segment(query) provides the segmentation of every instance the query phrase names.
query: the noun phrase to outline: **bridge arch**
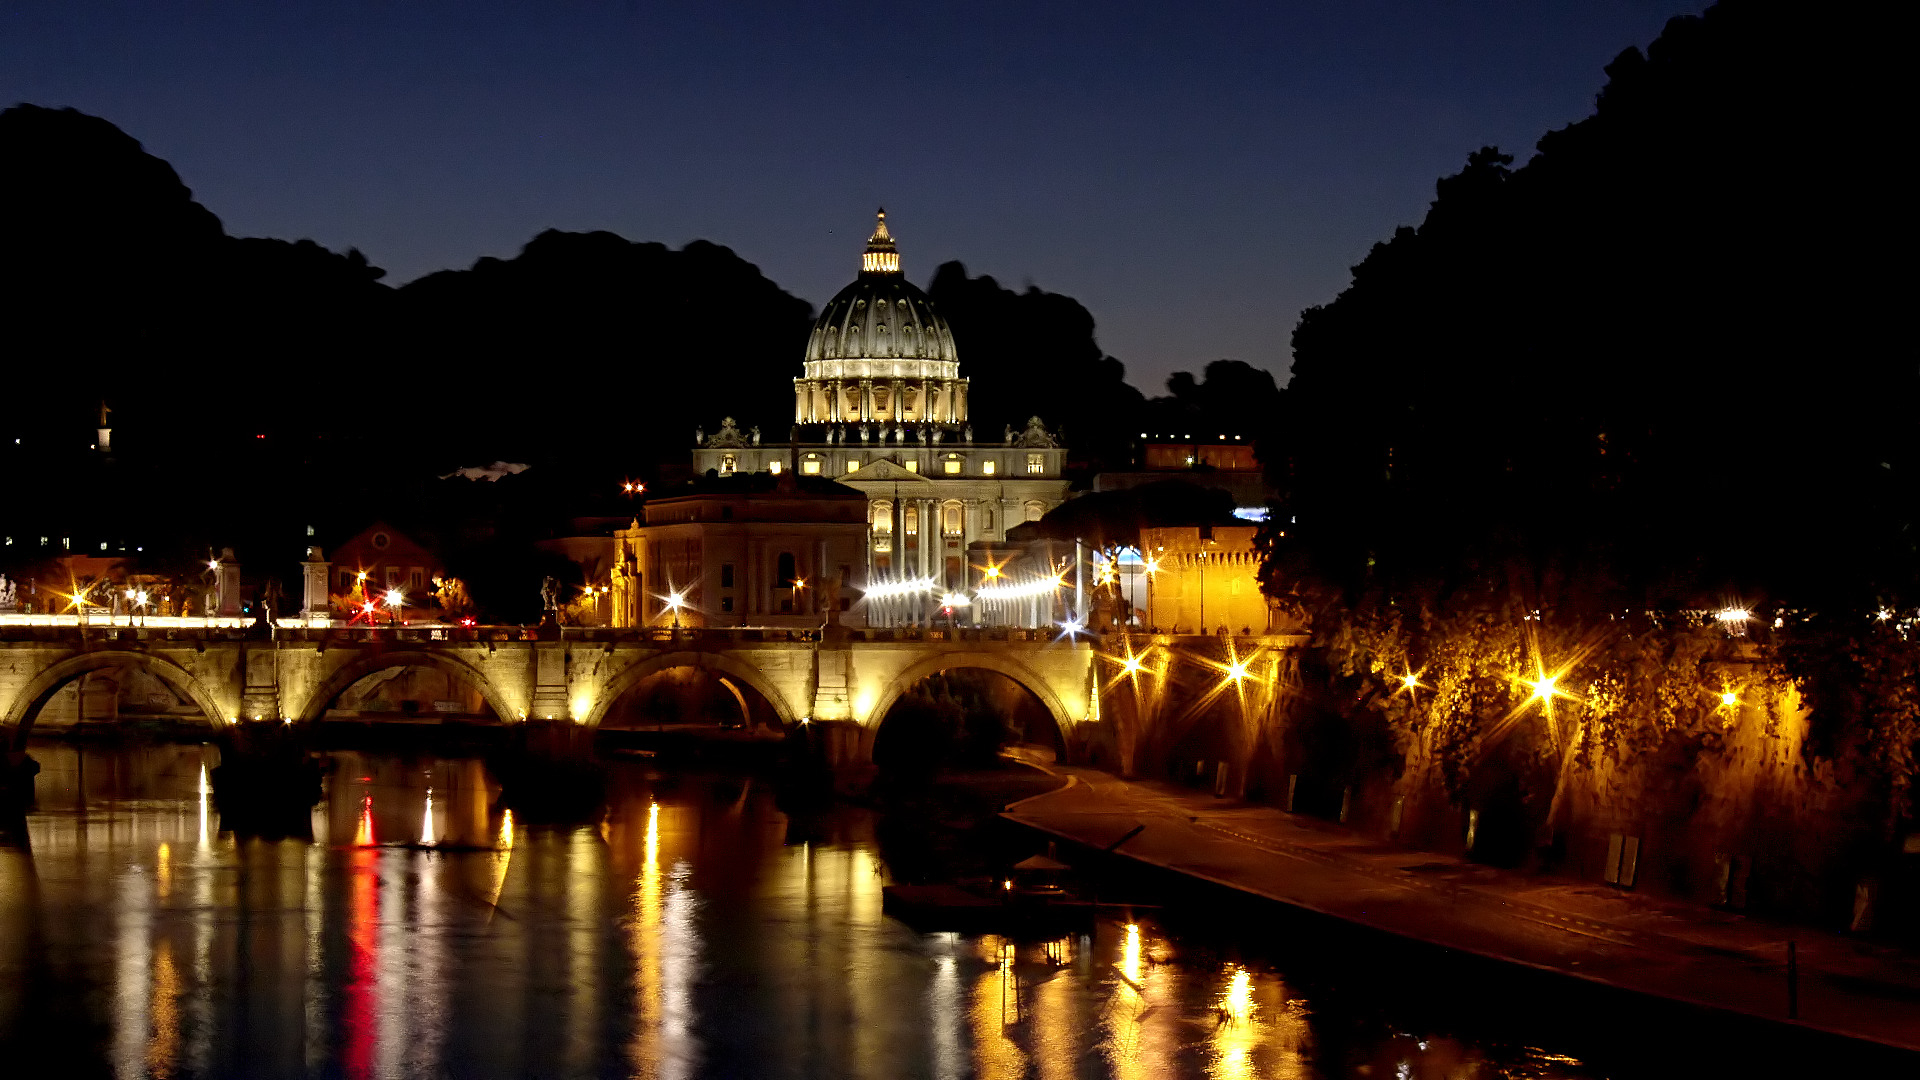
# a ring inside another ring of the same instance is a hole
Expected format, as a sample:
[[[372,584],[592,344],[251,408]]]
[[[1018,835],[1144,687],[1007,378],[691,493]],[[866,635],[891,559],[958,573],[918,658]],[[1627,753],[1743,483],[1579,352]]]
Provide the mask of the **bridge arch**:
[[[349,688],[369,675],[395,667],[430,667],[456,677],[477,689],[502,724],[521,720],[521,714],[488,677],[471,665],[442,653],[417,650],[374,652],[345,664],[324,679],[310,694],[298,718],[309,723],[322,720],[330,704]]]
[[[16,694],[4,717],[5,728],[11,734],[15,750],[22,747],[41,709],[52,696],[69,681],[91,671],[124,666],[136,667],[151,674],[195,704],[216,729],[224,723],[225,716],[218,702],[192,674],[172,661],[143,652],[123,650],[101,650],[71,656],[46,668]]]
[[[1005,676],[1032,694],[1049,713],[1064,744],[1075,722],[1046,678],[1027,665],[1007,655],[991,652],[962,651],[938,653],[910,665],[895,676],[878,695],[862,724],[875,732],[900,697],[922,680],[949,670],[968,668],[982,669]]]
[[[605,683],[585,720],[587,727],[598,728],[614,703],[640,682],[651,675],[677,667],[694,667],[720,675],[735,678],[748,685],[767,701],[784,727],[791,727],[797,723],[799,715],[778,689],[754,666],[722,652],[681,650],[656,655],[634,663],[616,673]]]

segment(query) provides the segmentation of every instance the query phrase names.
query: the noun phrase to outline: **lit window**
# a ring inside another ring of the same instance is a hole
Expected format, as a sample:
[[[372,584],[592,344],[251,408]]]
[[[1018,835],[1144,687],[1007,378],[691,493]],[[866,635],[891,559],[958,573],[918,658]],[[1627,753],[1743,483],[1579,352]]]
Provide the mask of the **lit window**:
[[[859,458],[854,457],[848,459],[846,466],[846,472],[851,473],[858,471],[861,463]]]
[[[1032,474],[1044,474],[1046,470],[1045,463],[1045,455],[1041,453],[1028,453],[1027,458],[1027,473]]]
[[[992,460],[988,460],[982,463],[982,471],[984,475],[993,475],[996,473],[997,463]]]
[[[783,468],[783,463],[778,460],[773,460],[768,463],[769,472],[774,475],[779,475]]]
[[[959,535],[962,531],[962,505],[958,503],[949,503],[944,506],[944,532],[948,535]]]
[[[907,535],[918,535],[919,507],[910,507],[903,511],[904,530]]]
[[[820,475],[822,468],[822,464],[816,455],[809,455],[806,459],[802,461],[801,466],[803,474],[810,475]]]
[[[727,454],[722,457],[720,465],[718,469],[718,473],[723,476],[732,474],[736,471],[737,463],[737,455],[731,454]]]
[[[871,521],[873,529],[879,533],[890,533],[892,529],[892,516],[890,503],[882,501],[875,501],[871,507]]]
[[[918,463],[917,459],[909,459],[904,462],[904,466],[907,471],[917,473],[918,469]]]
[[[944,473],[951,475],[956,475],[960,473],[962,468],[962,461],[956,456],[951,456],[944,461]]]

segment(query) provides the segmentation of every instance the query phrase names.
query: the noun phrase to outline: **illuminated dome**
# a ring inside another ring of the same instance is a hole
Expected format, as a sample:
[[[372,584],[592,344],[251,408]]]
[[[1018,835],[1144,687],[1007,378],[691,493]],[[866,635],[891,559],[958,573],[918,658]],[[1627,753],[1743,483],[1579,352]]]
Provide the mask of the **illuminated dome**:
[[[876,227],[862,255],[862,271],[855,281],[839,292],[826,306],[813,327],[806,354],[805,379],[878,378],[953,379],[958,377],[957,357],[951,331],[926,295],[901,274],[899,256],[881,209]]]

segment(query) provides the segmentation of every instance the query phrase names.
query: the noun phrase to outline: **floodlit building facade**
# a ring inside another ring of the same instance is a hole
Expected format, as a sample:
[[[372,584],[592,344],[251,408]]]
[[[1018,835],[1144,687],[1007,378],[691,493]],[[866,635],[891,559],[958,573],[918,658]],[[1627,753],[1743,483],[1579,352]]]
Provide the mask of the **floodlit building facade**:
[[[969,544],[1003,541],[1009,528],[1038,519],[1066,499],[1065,450],[1036,416],[1020,430],[1005,426],[998,439],[978,437],[970,418],[971,381],[961,375],[952,332],[926,295],[906,280],[883,211],[863,253],[859,276],[828,303],[811,331],[801,375],[794,380],[793,428],[787,443],[763,444],[757,428],[743,433],[729,417],[715,435],[696,434],[694,471],[719,477],[793,470],[802,478],[830,478],[865,495],[865,537],[859,565],[866,622],[872,625],[928,624],[949,617],[944,600],[965,594],[983,568],[969,566]]]
[[[1144,603],[1135,599],[1134,617],[1149,628],[1177,634],[1267,633],[1271,625],[1270,603],[1259,587],[1260,556],[1254,545],[1257,528],[1252,526],[1148,528],[1141,530],[1141,554],[1153,564],[1153,572],[1147,575]]]
[[[866,500],[860,493],[824,480],[742,475],[704,483],[692,494],[650,501],[644,508],[645,523],[615,532],[610,621],[617,626],[727,627],[732,626],[807,628],[836,620],[843,611],[856,626],[866,621],[851,609],[865,582]]]

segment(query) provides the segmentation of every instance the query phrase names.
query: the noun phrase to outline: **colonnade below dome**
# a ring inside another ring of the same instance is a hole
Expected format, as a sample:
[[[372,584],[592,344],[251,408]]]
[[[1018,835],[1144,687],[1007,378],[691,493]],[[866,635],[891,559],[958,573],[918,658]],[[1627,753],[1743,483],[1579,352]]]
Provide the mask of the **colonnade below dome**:
[[[968,421],[968,378],[863,378],[794,379],[796,400],[795,423],[867,423],[962,424]]]

